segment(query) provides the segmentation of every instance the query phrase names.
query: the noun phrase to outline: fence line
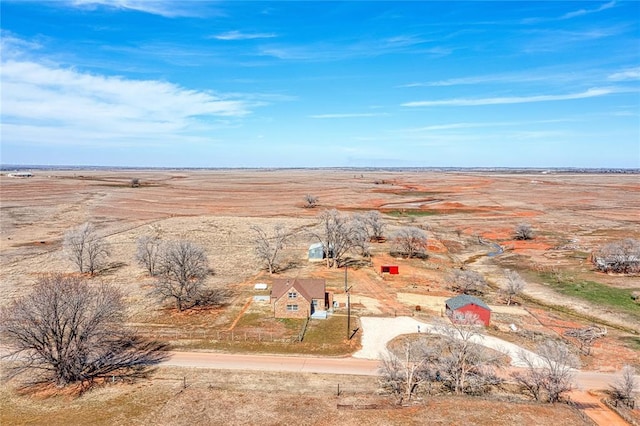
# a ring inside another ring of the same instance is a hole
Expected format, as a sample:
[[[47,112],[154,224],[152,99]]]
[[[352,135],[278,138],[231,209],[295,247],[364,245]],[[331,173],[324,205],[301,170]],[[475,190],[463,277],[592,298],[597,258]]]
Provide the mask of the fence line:
[[[194,330],[190,331],[166,329],[138,329],[137,333],[142,336],[149,338],[160,340],[205,340],[213,342],[260,342],[267,343],[271,342],[286,343],[299,341],[299,336],[290,336],[261,331],[233,331],[211,330]]]

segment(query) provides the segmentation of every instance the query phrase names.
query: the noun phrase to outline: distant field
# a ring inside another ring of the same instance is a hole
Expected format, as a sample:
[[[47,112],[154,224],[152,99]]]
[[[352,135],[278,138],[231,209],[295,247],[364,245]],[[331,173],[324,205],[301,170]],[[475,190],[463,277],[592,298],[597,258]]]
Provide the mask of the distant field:
[[[0,178],[0,303],[5,304],[29,291],[39,273],[74,271],[62,250],[63,232],[90,219],[113,247],[109,271],[94,279],[117,285],[125,293],[130,324],[142,333],[168,341],[174,348],[345,356],[358,349],[360,334],[346,340],[344,269],[327,269],[323,263],[308,263],[306,256],[319,211],[334,208],[350,214],[379,209],[386,221],[385,239],[371,244],[371,260],[352,254],[354,265],[348,272],[354,326],[359,316],[417,316],[428,322],[441,315],[442,307],[425,302],[453,296],[449,275],[454,267],[479,271],[491,285],[481,297],[495,309],[491,332],[529,348],[537,343],[525,336],[552,337],[567,327],[580,327],[598,319],[640,332],[638,308],[629,297],[639,278],[594,273],[588,261],[589,252],[600,245],[621,237],[640,238],[640,186],[635,175],[484,171],[296,170],[36,170],[30,179]],[[479,399],[436,398],[411,409],[338,410],[334,391],[339,380],[359,399],[375,394],[375,383],[360,383],[351,378],[248,375],[161,368],[150,382],[103,387],[76,400],[19,396],[4,386],[0,392],[1,424],[43,423],[80,424],[89,417],[99,424],[171,424],[237,422],[241,415],[270,425],[296,421],[303,412],[315,424],[423,424],[425,419],[448,424],[463,424],[462,413],[477,413],[477,424],[583,424],[567,406],[517,405]],[[162,231],[162,239],[186,238],[204,247],[215,272],[208,284],[229,286],[235,296],[223,308],[180,313],[160,305],[148,294],[152,280],[134,260],[137,238],[151,233],[151,226]],[[258,225],[270,229],[280,223],[294,234],[283,253],[284,270],[276,276],[322,278],[341,304],[329,321],[311,322],[301,342],[294,342],[301,330],[301,321],[274,319],[268,306],[248,305],[256,282],[271,284],[271,279],[254,257],[251,226]],[[589,368],[613,371],[628,362],[637,365],[638,335],[612,329],[582,363]],[[419,227],[429,235],[427,259],[393,258],[393,233],[406,226]],[[501,291],[505,268],[518,269],[527,277],[526,300],[516,298],[517,308],[506,309]],[[536,235],[532,242],[513,241],[513,228],[521,222],[530,223]],[[576,279],[559,283],[544,274],[553,269]],[[400,275],[381,274],[381,265],[398,265]],[[318,196],[319,206],[305,209],[305,194]],[[561,305],[571,316],[559,311],[545,312],[544,306]],[[498,256],[487,256],[499,243],[506,251]],[[517,323],[522,335],[509,332],[511,323]],[[131,188],[132,178],[140,179],[140,188]],[[184,376],[192,386],[180,388]],[[366,392],[355,395],[360,385]],[[318,391],[302,395],[307,388]]]

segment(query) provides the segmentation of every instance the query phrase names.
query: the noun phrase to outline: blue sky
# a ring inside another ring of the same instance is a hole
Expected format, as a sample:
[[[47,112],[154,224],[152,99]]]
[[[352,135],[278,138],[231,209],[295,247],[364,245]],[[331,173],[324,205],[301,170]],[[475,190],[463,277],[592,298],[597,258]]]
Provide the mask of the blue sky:
[[[186,167],[608,167],[640,168],[640,3],[635,1],[463,2],[248,2],[108,0],[2,1],[1,136],[1,163],[15,164]]]

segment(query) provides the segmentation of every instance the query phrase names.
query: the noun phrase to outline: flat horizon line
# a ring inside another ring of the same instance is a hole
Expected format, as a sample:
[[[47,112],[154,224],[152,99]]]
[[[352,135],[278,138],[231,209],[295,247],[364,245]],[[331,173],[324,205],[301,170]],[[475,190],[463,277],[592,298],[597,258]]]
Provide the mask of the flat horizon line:
[[[579,167],[575,166],[565,167],[543,167],[539,166],[525,167],[512,166],[507,167],[503,166],[494,167],[488,166],[324,166],[256,167],[184,167],[162,166],[114,166],[92,165],[40,165],[18,164],[0,164],[0,172],[4,172],[24,170],[57,170],[61,171],[70,170],[189,170],[197,171],[208,170],[255,170],[262,171],[285,170],[312,170],[389,171],[499,171],[524,172],[528,171],[543,172],[566,172],[587,173],[591,172],[604,173],[640,173],[640,168],[616,167]]]

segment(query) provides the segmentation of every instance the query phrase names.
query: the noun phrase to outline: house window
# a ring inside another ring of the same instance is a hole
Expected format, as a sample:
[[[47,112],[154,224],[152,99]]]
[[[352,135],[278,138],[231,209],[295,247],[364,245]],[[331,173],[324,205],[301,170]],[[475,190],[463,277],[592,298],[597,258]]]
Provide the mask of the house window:
[[[291,299],[295,299],[297,297],[297,293],[294,291],[288,293],[288,298]]]
[[[293,312],[298,311],[298,305],[289,304],[286,306],[286,310],[289,311]]]

